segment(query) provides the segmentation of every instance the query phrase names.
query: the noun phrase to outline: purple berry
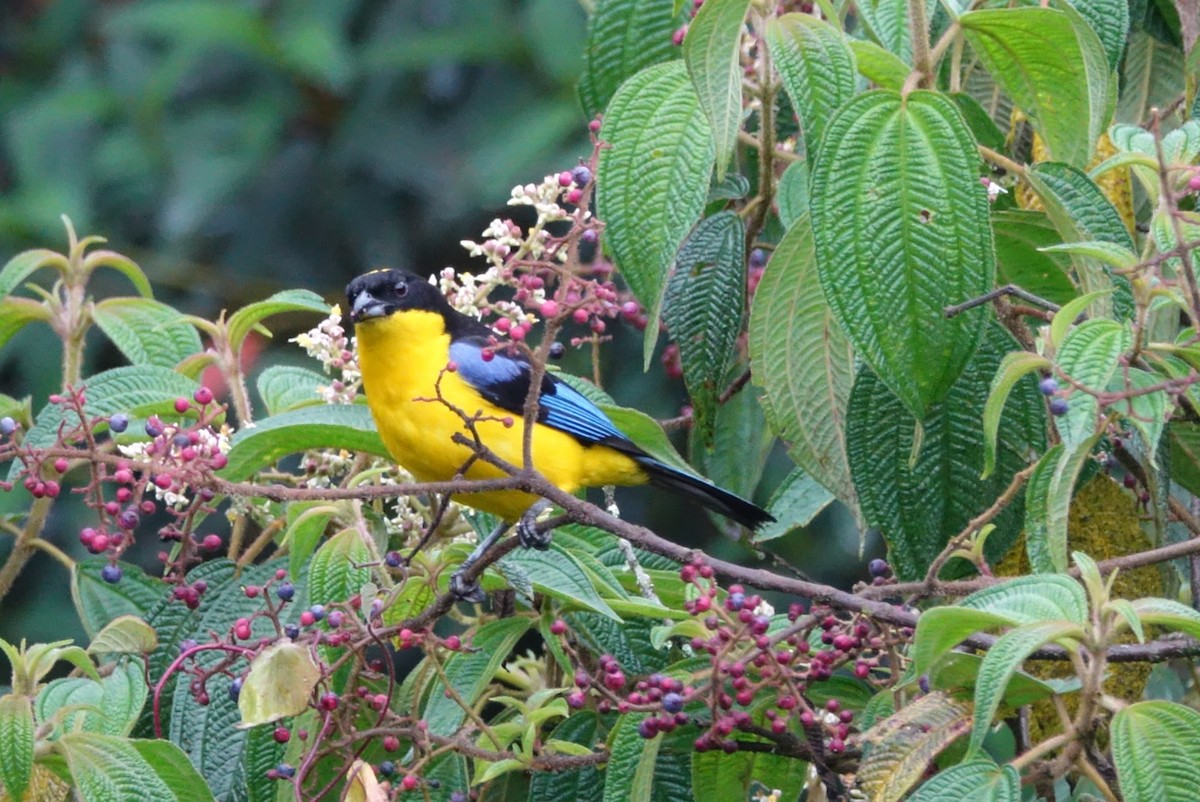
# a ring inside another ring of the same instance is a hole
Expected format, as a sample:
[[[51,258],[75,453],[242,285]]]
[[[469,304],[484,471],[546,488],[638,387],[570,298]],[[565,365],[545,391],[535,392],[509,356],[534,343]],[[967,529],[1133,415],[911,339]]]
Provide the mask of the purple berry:
[[[565,346],[560,342],[554,342],[549,346],[548,356],[553,359],[560,359],[565,353]]]
[[[398,551],[389,551],[385,556],[385,564],[391,568],[398,568],[402,565],[403,561],[402,557]]]
[[[891,573],[891,569],[886,560],[879,558],[875,558],[868,563],[868,571],[872,577],[888,577]]]
[[[289,779],[294,777],[296,771],[294,767],[286,763],[281,763],[276,766],[275,770],[278,776],[285,779]]]
[[[316,621],[323,620],[326,616],[326,611],[324,605],[318,604],[313,604],[309,610]]]
[[[1056,379],[1052,377],[1048,377],[1041,380],[1039,384],[1039,389],[1042,394],[1048,396],[1054,395],[1059,390],[1059,385]]]
[[[136,511],[132,509],[127,509],[120,513],[118,519],[118,525],[123,529],[128,530],[132,530],[136,528],[139,522],[139,517]]]
[[[1052,415],[1057,416],[1061,416],[1067,413],[1069,405],[1066,399],[1060,398],[1053,398],[1049,404],[1049,410]]]
[[[385,760],[380,763],[378,773],[380,776],[389,777],[396,773],[396,766],[394,762],[390,760]]]
[[[7,436],[12,434],[16,428],[16,422],[11,416],[6,416],[0,419],[0,435]]]
[[[344,614],[338,610],[333,610],[328,613],[328,623],[330,627],[335,629],[340,627],[344,620]]]
[[[583,187],[590,183],[592,179],[592,174],[589,168],[584,165],[580,165],[571,170],[571,177],[576,186]]]
[[[163,433],[163,427],[161,422],[157,417],[153,417],[145,422],[145,431],[148,436],[155,438]]]
[[[598,236],[594,229],[585,229],[580,236],[580,242],[591,245],[596,243]]]
[[[299,636],[300,632],[299,626],[292,624],[288,624],[284,626],[284,634],[289,638],[294,640]]]
[[[129,419],[127,415],[122,413],[113,414],[109,419],[109,425],[110,431],[118,434],[124,432],[127,428],[129,424]]]
[[[286,582],[279,585],[276,590],[276,594],[282,601],[289,601],[295,596],[295,587],[290,583]]]
[[[111,563],[105,565],[101,570],[101,578],[106,582],[112,584],[118,583],[122,577],[122,571],[120,567]]]
[[[677,713],[682,710],[684,701],[681,694],[673,692],[668,692],[662,698],[662,704],[664,711],[671,713]]]
[[[244,681],[244,678],[239,676],[233,679],[228,690],[230,700],[237,704]]]
[[[191,441],[188,435],[184,433],[177,433],[172,439],[173,446],[179,449],[185,448],[191,445]]]

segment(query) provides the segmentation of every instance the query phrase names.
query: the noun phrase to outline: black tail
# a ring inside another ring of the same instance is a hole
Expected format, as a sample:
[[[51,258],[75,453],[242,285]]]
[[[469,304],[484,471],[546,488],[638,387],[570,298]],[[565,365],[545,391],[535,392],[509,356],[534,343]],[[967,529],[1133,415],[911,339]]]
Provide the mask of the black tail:
[[[700,476],[689,474],[648,457],[643,457],[637,460],[648,476],[650,484],[668,490],[695,501],[705,507],[752,529],[777,519],[753,503],[719,487]]]

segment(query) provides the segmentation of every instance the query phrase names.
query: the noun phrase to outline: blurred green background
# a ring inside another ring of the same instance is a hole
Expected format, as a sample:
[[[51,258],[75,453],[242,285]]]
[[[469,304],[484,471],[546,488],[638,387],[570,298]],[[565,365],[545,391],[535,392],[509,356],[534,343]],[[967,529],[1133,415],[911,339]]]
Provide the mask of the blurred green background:
[[[446,265],[472,269],[460,240],[474,237],[504,206],[512,186],[574,165],[591,150],[574,89],[583,61],[589,0],[5,0],[0,5],[0,261],[30,247],[66,248],[60,215],[69,215],[80,234],[99,233],[146,270],[160,299],[206,318],[286,287],[308,287],[335,301],[348,278],[373,266],[392,265],[427,273]],[[5,600],[0,636],[43,640],[74,636],[63,623],[72,620],[62,568],[40,555],[29,565],[19,588]],[[774,544],[810,574],[844,585],[862,576],[857,534],[844,510],[831,509],[809,530]],[[655,368],[648,375],[637,372],[640,334],[626,329],[607,352],[607,389],[621,402],[662,418],[678,414],[684,391]],[[705,514],[648,490],[622,495],[624,514],[683,542],[704,546],[725,557],[750,561],[754,555],[719,534]],[[0,392],[34,396],[36,409],[58,382],[57,343],[44,327],[30,327],[0,352]],[[87,518],[79,505],[59,504],[48,537],[75,556],[84,556],[75,535]],[[285,339],[314,321],[283,320],[265,362],[303,359]],[[763,503],[790,466],[776,447],[756,498]],[[118,354],[96,337],[88,372],[119,364]],[[159,545],[143,534],[137,558],[150,568]],[[119,279],[103,278],[95,294],[128,291]]]

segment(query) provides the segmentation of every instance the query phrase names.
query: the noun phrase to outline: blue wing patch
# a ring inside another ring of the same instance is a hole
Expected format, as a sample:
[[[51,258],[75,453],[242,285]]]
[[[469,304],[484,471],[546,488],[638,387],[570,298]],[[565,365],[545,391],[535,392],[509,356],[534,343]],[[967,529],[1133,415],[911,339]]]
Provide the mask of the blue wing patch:
[[[480,337],[456,339],[450,346],[449,356],[457,365],[458,374],[488,400],[513,413],[521,415],[529,389],[530,365],[524,358],[498,350],[486,362],[481,353],[488,343]],[[567,433],[586,443],[605,441],[632,444],[597,406],[567,384],[548,374],[544,378],[539,399],[539,422]]]

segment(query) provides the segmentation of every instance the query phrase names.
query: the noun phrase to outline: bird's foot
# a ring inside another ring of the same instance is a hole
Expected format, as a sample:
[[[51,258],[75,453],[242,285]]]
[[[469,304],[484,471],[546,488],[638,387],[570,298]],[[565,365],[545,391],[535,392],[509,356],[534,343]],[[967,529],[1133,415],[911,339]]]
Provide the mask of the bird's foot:
[[[543,499],[532,506],[521,516],[516,525],[517,536],[522,546],[538,550],[547,550],[552,540],[552,530],[539,530],[537,518],[550,506],[549,502]]]
[[[469,566],[459,568],[450,578],[449,591],[457,600],[475,604],[483,602],[486,596],[478,580],[466,578],[464,574]]]

